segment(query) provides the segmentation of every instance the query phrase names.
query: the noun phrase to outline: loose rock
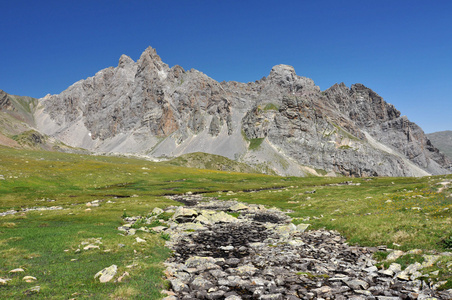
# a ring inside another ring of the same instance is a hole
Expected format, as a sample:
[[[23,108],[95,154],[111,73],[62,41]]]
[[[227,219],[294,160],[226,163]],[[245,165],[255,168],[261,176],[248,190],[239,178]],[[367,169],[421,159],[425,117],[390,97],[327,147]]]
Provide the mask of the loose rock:
[[[171,224],[166,231],[172,238],[167,244],[174,252],[174,256],[168,259],[166,272],[176,299],[384,299],[416,299],[414,295],[436,297],[440,293],[415,278],[416,273],[423,266],[414,265],[402,271],[400,265],[393,263],[387,270],[379,271],[371,254],[378,248],[351,247],[347,244],[345,239],[335,231],[319,230],[305,231],[309,224],[293,225],[285,214],[274,209],[266,209],[262,206],[248,205],[240,206],[240,217],[233,222],[224,221],[219,218],[213,218],[206,222],[201,217],[208,218],[216,214],[213,210],[221,212],[234,211],[239,207],[236,202],[220,201],[210,198],[206,200],[196,195],[189,195],[181,202],[190,204],[190,208],[177,208],[178,215],[174,218],[187,223],[181,224]],[[188,231],[181,225],[188,226],[190,223],[201,227]],[[393,250],[393,258],[404,254]]]
[[[105,268],[97,273],[96,273],[94,277],[95,279],[98,278],[101,283],[109,282],[116,274],[117,270],[117,266],[116,265],[112,265],[109,267]]]

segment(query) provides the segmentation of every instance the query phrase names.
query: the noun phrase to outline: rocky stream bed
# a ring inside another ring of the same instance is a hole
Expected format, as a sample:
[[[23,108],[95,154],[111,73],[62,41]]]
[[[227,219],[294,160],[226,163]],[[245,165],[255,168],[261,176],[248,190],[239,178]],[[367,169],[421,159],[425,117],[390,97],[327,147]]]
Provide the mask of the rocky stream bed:
[[[423,263],[414,263],[403,270],[399,264],[393,263],[386,269],[378,269],[372,255],[376,251],[389,251],[388,259],[395,259],[404,252],[384,248],[370,248],[350,246],[338,232],[325,230],[307,230],[308,224],[294,225],[286,214],[276,209],[268,209],[261,205],[247,205],[233,201],[220,201],[213,198],[204,198],[199,195],[170,196],[172,199],[184,203],[185,207],[170,207],[165,210],[174,214],[166,226],[154,227],[155,231],[163,232],[171,237],[167,244],[175,253],[166,263],[167,268],[165,273],[171,285],[171,289],[163,292],[168,295],[164,300],[215,299],[225,299],[229,300],[242,299],[376,299],[380,300],[405,299],[452,299],[452,290],[438,291],[439,283],[427,283],[421,269],[432,265],[439,259],[439,255],[425,254]],[[164,210],[156,209],[151,219],[157,219]],[[126,226],[119,229],[128,232],[131,227]],[[129,222],[133,223],[136,219],[130,217]]]

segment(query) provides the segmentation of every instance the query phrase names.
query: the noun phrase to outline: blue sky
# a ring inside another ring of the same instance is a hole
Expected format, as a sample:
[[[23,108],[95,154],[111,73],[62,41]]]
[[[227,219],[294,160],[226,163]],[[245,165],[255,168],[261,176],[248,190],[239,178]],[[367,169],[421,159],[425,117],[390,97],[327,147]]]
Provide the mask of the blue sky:
[[[154,47],[165,62],[172,66],[177,64],[187,69],[194,68],[219,81],[230,80],[245,82],[257,80],[268,75],[273,65],[284,63],[294,66],[298,75],[312,78],[323,91],[335,83],[343,82],[349,86],[354,83],[362,83],[376,92],[428,132],[452,129],[452,16],[452,1],[370,1],[236,1],[190,0],[140,1],[90,0],[66,1],[0,0],[0,56],[1,60],[0,89],[12,94],[36,97],[59,93],[78,80],[91,76],[101,69],[116,65],[121,54],[127,54],[136,61],[148,45]]]

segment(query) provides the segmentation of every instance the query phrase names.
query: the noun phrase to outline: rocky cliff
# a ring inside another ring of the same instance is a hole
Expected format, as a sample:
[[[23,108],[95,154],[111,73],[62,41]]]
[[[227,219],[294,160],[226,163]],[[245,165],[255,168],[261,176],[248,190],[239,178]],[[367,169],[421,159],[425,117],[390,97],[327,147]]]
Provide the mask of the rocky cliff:
[[[428,134],[427,135],[428,138],[435,147],[436,147],[450,159],[452,159],[452,131],[439,131],[441,132],[436,132]]]
[[[451,162],[432,145],[421,129],[370,89],[360,84],[356,84],[349,88],[342,84],[337,84],[322,92],[311,79],[298,76],[292,66],[278,65],[273,68],[268,76],[252,83],[218,82],[196,70],[185,71],[181,66],[170,67],[161,60],[154,49],[148,47],[136,63],[126,55],[121,56],[118,66],[101,70],[94,76],[75,83],[59,95],[49,95],[39,100],[40,104],[34,115],[38,129],[71,145],[101,152],[135,153],[157,158],[178,156],[185,153],[200,152],[212,153],[250,164],[264,171],[273,171],[284,175],[325,174],[339,174],[355,176],[418,176],[451,172]]]

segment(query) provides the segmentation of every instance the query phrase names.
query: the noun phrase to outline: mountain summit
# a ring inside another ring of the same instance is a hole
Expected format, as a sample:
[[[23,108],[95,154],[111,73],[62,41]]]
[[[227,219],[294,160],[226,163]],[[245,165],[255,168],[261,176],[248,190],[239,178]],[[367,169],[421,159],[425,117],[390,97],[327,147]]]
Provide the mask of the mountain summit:
[[[99,152],[132,153],[156,158],[173,157],[192,152],[203,152],[220,155],[255,166],[261,170],[286,175],[325,174],[337,174],[353,176],[418,176],[451,173],[451,162],[430,143],[423,131],[373,91],[361,84],[355,84],[349,88],[342,83],[336,84],[322,92],[311,79],[298,76],[292,66],[284,65],[274,66],[267,77],[251,83],[227,82],[220,83],[196,70],[185,71],[181,66],[170,67],[164,63],[153,48],[148,47],[136,63],[126,55],[121,56],[117,67],[111,67],[100,71],[92,77],[76,82],[58,95],[47,96],[41,99],[35,114],[36,126],[42,132],[57,138],[74,147],[80,147]]]

